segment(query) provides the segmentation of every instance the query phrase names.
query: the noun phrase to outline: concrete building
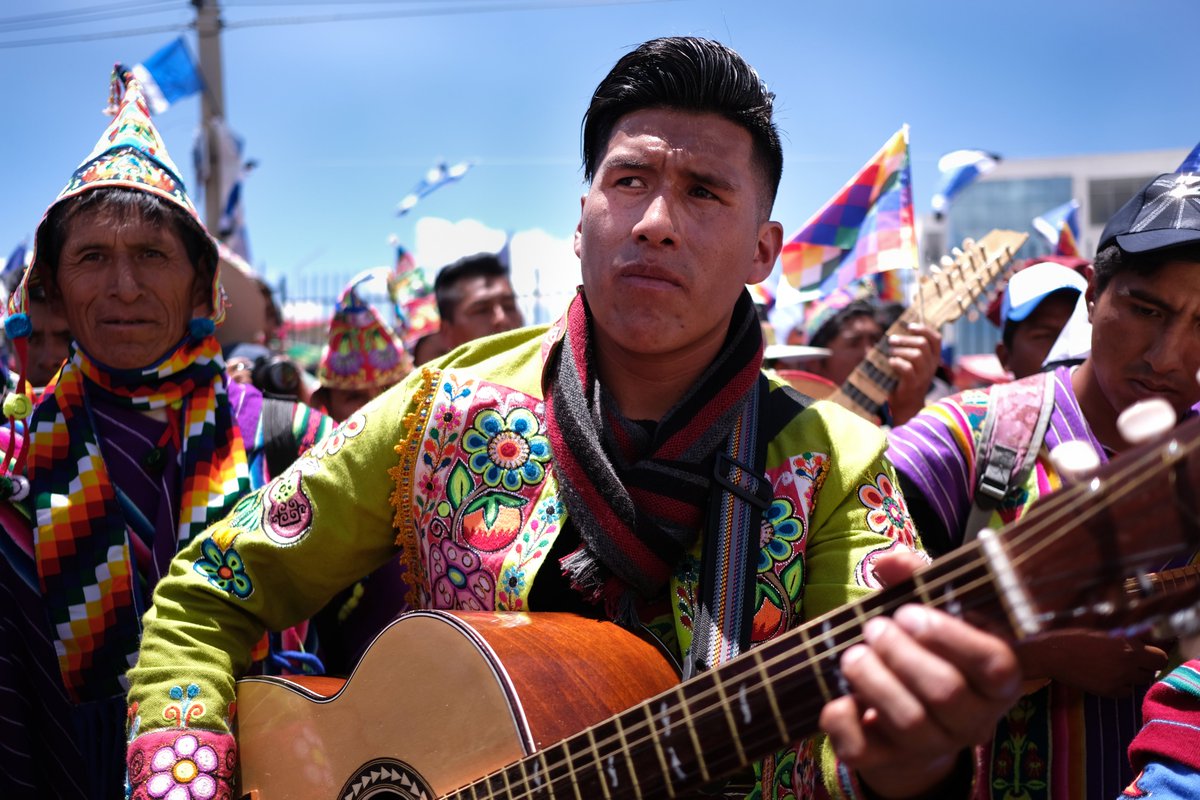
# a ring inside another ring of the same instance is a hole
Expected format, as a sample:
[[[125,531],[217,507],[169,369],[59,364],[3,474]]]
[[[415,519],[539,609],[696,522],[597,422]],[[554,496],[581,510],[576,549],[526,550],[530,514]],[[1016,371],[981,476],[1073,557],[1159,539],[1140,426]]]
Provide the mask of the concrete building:
[[[966,188],[953,199],[945,219],[937,222],[930,216],[921,220],[921,253],[925,263],[936,263],[945,252],[968,237],[978,238],[997,227],[1030,232],[1030,237],[1016,258],[1020,259],[1049,254],[1052,246],[1033,229],[1033,219],[1073,199],[1079,201],[1080,254],[1090,259],[1094,254],[1101,233],[1110,216],[1152,177],[1175,170],[1191,150],[1186,148],[1129,153],[1071,156],[1001,161],[993,171]],[[985,319],[970,320],[964,316],[947,335],[957,355],[993,352],[1000,333]]]

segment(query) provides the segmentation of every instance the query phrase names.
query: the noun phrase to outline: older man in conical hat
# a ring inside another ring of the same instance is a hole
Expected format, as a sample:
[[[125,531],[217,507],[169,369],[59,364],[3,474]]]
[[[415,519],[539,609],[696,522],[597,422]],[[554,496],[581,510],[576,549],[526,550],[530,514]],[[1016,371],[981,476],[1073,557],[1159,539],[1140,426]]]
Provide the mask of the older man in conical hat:
[[[261,454],[263,398],[252,388],[228,382],[214,330],[223,317],[216,245],[205,229],[151,120],[140,86],[118,68],[113,83],[115,118],[38,225],[33,263],[10,300],[5,328],[23,362],[30,328],[27,307],[29,283],[39,281],[51,305],[65,313],[74,339],[69,359],[30,417],[23,446],[8,448],[0,516],[0,584],[8,610],[0,630],[0,684],[11,691],[0,694],[0,769],[8,783],[41,796],[115,797],[124,794],[125,672],[137,659],[141,615],[177,550],[212,522],[231,512],[239,498],[264,482],[266,467]],[[204,573],[215,585],[247,590],[235,550],[212,548]],[[326,418],[292,404],[284,416],[300,452],[331,425]],[[178,689],[177,724],[184,725],[225,711],[199,702],[185,684]],[[5,402],[5,413],[14,418],[24,411],[19,395]]]

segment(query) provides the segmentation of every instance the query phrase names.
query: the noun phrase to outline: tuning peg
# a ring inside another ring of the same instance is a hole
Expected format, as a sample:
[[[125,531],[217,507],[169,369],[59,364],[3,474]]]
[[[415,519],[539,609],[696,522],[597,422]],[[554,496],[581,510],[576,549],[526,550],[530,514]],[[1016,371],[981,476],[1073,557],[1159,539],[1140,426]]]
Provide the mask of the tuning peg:
[[[1154,440],[1167,434],[1176,425],[1177,417],[1175,410],[1168,401],[1159,396],[1137,402],[1126,409],[1118,417],[1117,428],[1123,438],[1129,443],[1135,445]]]
[[[1075,440],[1062,443],[1051,450],[1049,455],[1052,465],[1065,483],[1072,484],[1082,482],[1090,478],[1101,465],[1099,458],[1092,446],[1087,442]]]
[[[1178,638],[1194,637],[1200,634],[1200,606],[1193,606],[1175,611],[1158,620],[1153,629],[1153,635],[1162,640],[1170,640]]]
[[[954,266],[955,262],[954,258],[949,255],[943,255],[940,260],[940,264],[943,269],[948,269]],[[954,248],[953,252],[960,254],[962,253],[958,248]]]

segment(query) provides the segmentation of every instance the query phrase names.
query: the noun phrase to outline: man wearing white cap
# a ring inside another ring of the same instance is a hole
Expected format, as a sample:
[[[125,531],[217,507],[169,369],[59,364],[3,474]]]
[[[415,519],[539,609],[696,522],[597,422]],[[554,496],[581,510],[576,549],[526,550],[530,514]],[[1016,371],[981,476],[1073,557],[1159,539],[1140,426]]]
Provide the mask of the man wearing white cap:
[[[1009,281],[1003,296],[1001,310],[1002,340],[996,346],[996,354],[1002,366],[1018,379],[1040,372],[1047,357],[1087,287],[1087,280],[1075,270],[1052,262],[1040,262],[1017,272]]]

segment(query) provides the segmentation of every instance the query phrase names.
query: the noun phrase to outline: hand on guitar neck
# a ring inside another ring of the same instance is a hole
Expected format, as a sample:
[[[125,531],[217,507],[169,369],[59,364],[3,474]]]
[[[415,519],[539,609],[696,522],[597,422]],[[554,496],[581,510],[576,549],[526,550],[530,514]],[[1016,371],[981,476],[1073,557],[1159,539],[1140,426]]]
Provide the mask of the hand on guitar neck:
[[[918,605],[902,606],[892,618],[876,617],[863,626],[865,644],[851,646],[841,657],[841,668],[852,692],[825,704],[819,720],[839,758],[880,798],[940,796],[939,787],[955,777],[965,743],[983,743],[991,734],[996,720],[1015,702],[1020,692],[1019,669],[1013,653],[1000,640],[939,610]],[[880,559],[875,574],[885,585],[895,585],[909,578],[924,562],[909,552]]]
[[[901,425],[917,414],[925,405],[930,386],[941,360],[942,337],[938,331],[921,324],[910,324],[908,334],[895,334],[887,336],[888,354],[888,363],[899,380],[888,396],[888,403],[893,425]]]

